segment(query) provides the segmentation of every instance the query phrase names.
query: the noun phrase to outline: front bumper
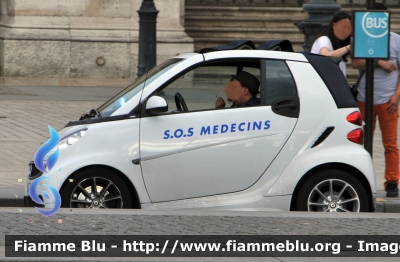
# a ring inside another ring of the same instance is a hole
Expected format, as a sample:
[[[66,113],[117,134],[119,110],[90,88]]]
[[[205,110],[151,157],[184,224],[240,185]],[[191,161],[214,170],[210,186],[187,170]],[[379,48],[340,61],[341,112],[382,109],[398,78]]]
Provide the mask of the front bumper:
[[[38,204],[33,201],[30,196],[24,196],[24,207],[44,207],[44,205]],[[40,198],[42,198],[41,195]]]

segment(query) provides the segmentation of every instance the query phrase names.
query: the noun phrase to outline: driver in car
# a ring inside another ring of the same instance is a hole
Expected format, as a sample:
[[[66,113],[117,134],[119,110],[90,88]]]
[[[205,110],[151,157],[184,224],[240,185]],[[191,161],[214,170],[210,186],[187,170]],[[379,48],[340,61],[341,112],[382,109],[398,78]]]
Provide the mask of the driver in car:
[[[256,97],[259,93],[260,81],[253,75],[245,71],[243,71],[236,75],[232,75],[230,80],[224,88],[224,92],[227,98],[227,101],[232,102],[232,107],[244,107],[255,106],[260,105],[260,99]],[[222,97],[218,97],[215,103],[215,108],[220,109],[225,108],[226,103]]]

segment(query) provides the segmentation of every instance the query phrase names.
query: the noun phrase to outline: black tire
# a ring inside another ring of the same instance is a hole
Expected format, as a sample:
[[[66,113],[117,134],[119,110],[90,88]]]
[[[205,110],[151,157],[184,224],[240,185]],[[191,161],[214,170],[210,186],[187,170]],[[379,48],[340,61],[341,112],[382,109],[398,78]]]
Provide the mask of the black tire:
[[[83,169],[66,180],[61,191],[62,207],[73,208],[107,208],[109,209],[132,208],[132,199],[127,185],[117,173],[109,169],[98,167]],[[94,186],[94,182],[96,185],[96,196],[91,196]]]
[[[366,190],[358,179],[347,172],[340,170],[330,169],[321,171],[313,175],[301,184],[298,193],[294,196],[294,209],[297,211],[322,212],[369,212],[370,206],[370,201]],[[319,190],[324,196],[323,196],[317,191]],[[339,193],[343,190],[342,194]]]

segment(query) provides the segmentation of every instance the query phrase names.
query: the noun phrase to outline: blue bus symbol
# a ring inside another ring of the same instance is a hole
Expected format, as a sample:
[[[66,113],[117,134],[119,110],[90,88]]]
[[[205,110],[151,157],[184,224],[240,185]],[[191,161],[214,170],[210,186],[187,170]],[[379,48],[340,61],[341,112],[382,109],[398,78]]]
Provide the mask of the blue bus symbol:
[[[362,18],[362,28],[365,33],[366,34],[370,37],[375,38],[379,38],[384,36],[388,34],[389,18],[388,13],[368,12],[367,11]]]

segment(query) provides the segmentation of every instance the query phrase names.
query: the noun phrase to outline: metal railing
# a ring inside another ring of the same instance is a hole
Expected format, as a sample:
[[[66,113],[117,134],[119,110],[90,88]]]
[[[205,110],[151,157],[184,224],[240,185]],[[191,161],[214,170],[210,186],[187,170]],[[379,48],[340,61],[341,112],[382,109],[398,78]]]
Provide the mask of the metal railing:
[[[295,6],[301,7],[305,3],[311,2],[308,0],[185,0],[186,6],[194,6],[211,5],[218,6],[216,5],[223,6],[288,6],[297,7]],[[361,6],[365,7],[367,4],[367,0],[336,0],[335,2],[344,6]],[[395,7],[400,8],[400,0],[380,0],[382,1],[377,1],[385,4],[390,7]]]

